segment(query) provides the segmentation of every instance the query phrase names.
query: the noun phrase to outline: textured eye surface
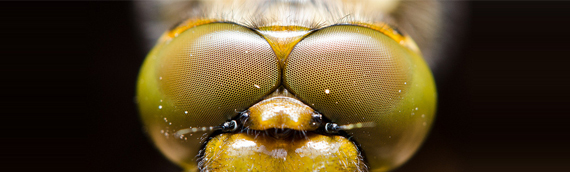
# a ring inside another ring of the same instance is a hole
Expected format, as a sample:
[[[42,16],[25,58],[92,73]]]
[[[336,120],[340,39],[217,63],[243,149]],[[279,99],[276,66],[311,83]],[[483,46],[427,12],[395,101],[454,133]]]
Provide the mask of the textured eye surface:
[[[224,121],[228,119],[228,114],[233,115],[236,111],[241,111],[257,101],[277,84],[279,77],[279,71],[276,58],[267,42],[251,31],[236,25],[221,23],[216,23],[196,27],[179,36],[171,42],[157,55],[161,57],[161,66],[158,73],[162,79],[160,86],[164,92],[178,109],[188,111],[196,118],[217,121]],[[211,115],[213,114],[225,114],[223,115]]]
[[[407,65],[404,60],[409,58],[410,54],[406,52],[404,48],[389,37],[375,30],[354,26],[334,26],[319,31],[303,40],[294,48],[286,62],[285,73],[285,82],[296,95],[334,121],[340,121],[350,123],[369,120],[377,114],[386,112],[396,103],[399,96],[410,77]],[[361,114],[356,116],[351,114]]]
[[[149,55],[142,68],[138,85],[138,101],[143,121],[150,135],[167,157],[183,166],[195,166],[195,157],[208,133],[174,137],[175,131],[192,126],[217,126],[236,115],[258,101],[273,90],[279,85],[280,75],[277,58],[266,40],[249,29],[238,25],[226,23],[212,23],[193,27],[181,33],[171,40],[157,46]]]
[[[321,113],[333,122],[340,124],[353,124],[361,122],[373,122],[375,127],[350,130],[346,133],[358,143],[372,170],[388,170],[405,162],[417,149],[423,140],[432,122],[435,109],[435,90],[431,73],[420,56],[393,39],[378,31],[372,29],[356,26],[339,25],[326,28],[316,31],[299,42],[294,48],[285,62],[283,82],[286,87],[305,103]]]

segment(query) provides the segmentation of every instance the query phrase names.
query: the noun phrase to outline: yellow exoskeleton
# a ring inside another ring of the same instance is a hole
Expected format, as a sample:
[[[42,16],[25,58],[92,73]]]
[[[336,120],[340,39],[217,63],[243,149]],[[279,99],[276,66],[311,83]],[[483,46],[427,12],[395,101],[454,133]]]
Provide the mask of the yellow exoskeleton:
[[[164,32],[148,55],[141,69],[137,86],[137,100],[142,120],[151,139],[167,158],[189,171],[389,171],[406,162],[417,150],[427,135],[434,121],[437,95],[432,74],[424,56],[429,56],[429,61],[437,62],[437,53],[429,50],[437,46],[430,44],[437,39],[441,4],[434,1],[353,1],[349,0],[327,1],[282,0],[274,1],[249,0],[196,1],[148,2],[139,4],[140,9],[157,11],[143,15],[162,14],[153,20],[147,20],[148,32],[171,21],[172,16],[185,17],[183,21]],[[424,10],[425,14],[419,15],[409,10]],[[435,17],[426,21],[425,17]]]

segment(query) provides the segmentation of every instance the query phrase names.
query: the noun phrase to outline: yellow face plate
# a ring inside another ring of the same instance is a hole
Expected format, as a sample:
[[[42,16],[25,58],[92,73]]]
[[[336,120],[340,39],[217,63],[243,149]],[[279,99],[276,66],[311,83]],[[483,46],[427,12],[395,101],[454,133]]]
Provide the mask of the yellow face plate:
[[[270,171],[291,172],[314,171],[364,171],[365,165],[357,149],[352,142],[341,136],[328,136],[313,134],[306,135],[306,138],[298,138],[292,142],[290,139],[276,139],[272,137],[264,136],[253,136],[242,133],[236,134],[221,134],[213,138],[206,146],[204,156],[200,163],[204,165],[202,170],[207,171]]]
[[[318,128],[318,124],[312,124],[311,119],[314,113],[314,110],[300,101],[290,97],[283,97],[274,97],[264,100],[249,108],[249,119],[245,126],[253,130],[265,130],[275,128],[288,129],[312,131]]]

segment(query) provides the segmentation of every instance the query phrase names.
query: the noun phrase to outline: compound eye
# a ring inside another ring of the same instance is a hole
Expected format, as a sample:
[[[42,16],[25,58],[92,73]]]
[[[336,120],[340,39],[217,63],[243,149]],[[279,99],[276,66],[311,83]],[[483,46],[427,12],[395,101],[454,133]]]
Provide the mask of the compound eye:
[[[355,26],[333,26],[316,32],[303,40],[294,48],[286,62],[286,66],[284,72],[285,84],[304,101],[321,112],[327,117],[336,122],[344,122],[348,123],[374,119],[379,114],[390,110],[399,100],[399,96],[405,93],[405,87],[410,78],[410,72],[406,60],[410,56],[400,44],[377,31],[371,29]]]
[[[286,87],[303,101],[326,117],[339,125],[352,124],[363,122],[373,122],[375,127],[355,129],[347,132],[361,147],[368,160],[371,169],[388,169],[396,167],[406,161],[420,145],[428,131],[435,111],[435,89],[433,79],[429,70],[419,54],[404,46],[399,42],[379,31],[364,27],[347,25],[339,25],[329,27],[316,31],[299,42],[294,48],[285,62],[283,82]]]
[[[236,114],[235,111],[242,111],[260,99],[277,85],[280,77],[277,59],[269,45],[262,37],[247,29],[237,25],[222,23],[216,23],[196,27],[183,33],[167,45],[157,56],[162,59],[158,74],[162,79],[159,85],[164,92],[178,109],[187,111],[197,119],[207,119],[207,121],[221,121],[219,124]]]
[[[183,160],[190,164],[195,164],[194,158],[201,146],[200,135],[186,136],[172,140],[172,136],[174,131],[189,127],[204,126],[218,126],[260,100],[264,96],[268,94],[278,86],[280,81],[280,71],[277,58],[267,41],[253,31],[242,26],[228,23],[212,23],[197,26],[180,33],[169,41],[156,46],[147,58],[140,73],[137,95],[143,121],[158,146],[168,157],[176,162]]]

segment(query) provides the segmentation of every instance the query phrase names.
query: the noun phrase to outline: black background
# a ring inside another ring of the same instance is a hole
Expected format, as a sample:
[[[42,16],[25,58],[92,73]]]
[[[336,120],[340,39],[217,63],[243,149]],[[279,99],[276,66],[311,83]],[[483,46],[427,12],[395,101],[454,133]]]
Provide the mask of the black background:
[[[0,168],[9,171],[43,170],[47,169],[101,171],[181,171],[158,152],[143,133],[134,102],[134,91],[137,74],[145,54],[130,2],[0,2],[0,55],[0,107],[2,111],[0,146]],[[437,77],[439,99],[437,119],[434,128],[423,146],[415,156],[398,171],[570,171],[569,140],[570,72],[568,68],[570,60],[570,2],[486,2],[468,2],[468,18],[456,60],[452,62],[448,74]]]

